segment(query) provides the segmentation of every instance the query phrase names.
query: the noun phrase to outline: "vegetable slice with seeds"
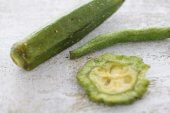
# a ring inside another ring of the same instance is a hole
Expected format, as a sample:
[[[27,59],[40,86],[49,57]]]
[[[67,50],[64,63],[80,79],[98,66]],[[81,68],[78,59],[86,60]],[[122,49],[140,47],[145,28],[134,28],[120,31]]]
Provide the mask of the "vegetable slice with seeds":
[[[85,90],[87,94],[90,99],[91,100],[95,102],[102,103],[109,105],[122,104],[129,104],[142,97],[147,90],[149,84],[149,80],[146,79],[145,74],[149,68],[148,64],[144,64],[142,59],[138,57],[134,56],[115,55],[111,54],[105,54],[95,59],[89,60],[80,70],[77,74],[77,79],[79,83]]]

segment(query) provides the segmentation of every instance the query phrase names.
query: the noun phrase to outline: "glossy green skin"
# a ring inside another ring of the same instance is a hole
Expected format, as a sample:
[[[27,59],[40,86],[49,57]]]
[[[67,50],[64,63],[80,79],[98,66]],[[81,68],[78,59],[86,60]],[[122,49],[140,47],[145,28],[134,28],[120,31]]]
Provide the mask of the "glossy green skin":
[[[138,57],[134,56],[115,55],[111,54],[105,54],[95,59],[90,60],[81,68],[77,74],[77,79],[80,85],[83,87],[87,94],[90,100],[91,100],[98,103],[103,103],[107,105],[125,104],[129,104],[139,99],[144,95],[147,90],[148,86],[150,82],[146,79],[145,74],[149,68],[150,67],[146,64],[144,64],[142,59]],[[100,92],[94,84],[89,78],[89,74],[91,70],[97,66],[99,66],[103,65],[105,61],[111,61],[128,64],[129,66],[133,66],[136,71],[138,72],[137,79],[137,80],[134,86],[129,90],[121,93],[115,94],[109,94],[101,92]]]
[[[73,59],[78,58],[91,52],[105,48],[113,45],[119,43],[134,42],[151,41],[156,40],[160,40],[168,38],[170,38],[170,27],[163,27],[161,28],[152,28],[136,30],[127,30],[119,32],[111,33],[97,36],[97,37],[88,42],[84,45],[79,48],[74,50],[70,52],[70,58]]]
[[[27,70],[31,70],[40,64],[69,47],[80,40],[81,39],[91,31],[101,24],[101,23],[114,13],[122,4],[125,0],[92,0],[92,1],[85,5],[75,10],[69,14],[63,17],[52,24],[44,28],[23,41],[15,44],[12,48],[11,52],[11,56],[14,62],[19,66]]]

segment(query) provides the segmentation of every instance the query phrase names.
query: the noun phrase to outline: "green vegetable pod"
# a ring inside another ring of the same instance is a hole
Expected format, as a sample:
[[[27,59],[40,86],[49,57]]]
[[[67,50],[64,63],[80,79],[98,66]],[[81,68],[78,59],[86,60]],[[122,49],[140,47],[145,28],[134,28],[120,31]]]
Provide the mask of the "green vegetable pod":
[[[97,58],[90,60],[81,68],[77,74],[77,79],[80,85],[83,87],[89,98],[91,100],[98,103],[103,103],[107,105],[124,104],[129,104],[139,99],[144,95],[147,90],[148,86],[150,82],[149,81],[145,76],[145,74],[149,68],[148,64],[144,64],[143,60],[139,57],[133,56],[117,55],[109,54],[105,54]]]
[[[42,29],[36,33],[22,41],[15,44],[14,45],[11,50],[11,57],[16,64],[20,67],[24,68],[26,70],[31,70],[33,69],[40,64],[69,47],[80,40],[81,39],[91,31],[101,24],[101,23],[114,13],[122,4],[125,0],[92,0],[87,4],[75,10],[69,14],[61,18],[55,22]]]
[[[101,35],[98,36],[85,44],[79,48],[76,49],[70,52],[70,58],[73,59],[78,58],[91,52],[105,48],[113,45],[118,43],[135,42],[149,41],[160,40],[168,38],[170,38],[170,27],[163,27],[161,28],[151,28],[135,30],[135,29],[128,30],[112,33]]]

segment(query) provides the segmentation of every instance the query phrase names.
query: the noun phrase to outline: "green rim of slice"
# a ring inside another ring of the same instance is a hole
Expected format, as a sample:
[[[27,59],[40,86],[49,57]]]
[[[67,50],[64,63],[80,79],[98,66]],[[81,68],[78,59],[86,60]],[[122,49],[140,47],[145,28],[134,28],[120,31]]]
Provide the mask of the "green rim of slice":
[[[95,59],[89,60],[80,70],[77,75],[77,79],[80,84],[85,90],[90,100],[97,102],[102,103],[109,105],[120,104],[129,104],[142,97],[147,90],[150,81],[145,78],[145,74],[149,68],[148,64],[144,64],[143,60],[139,57],[133,56],[115,55],[111,54],[105,54]]]

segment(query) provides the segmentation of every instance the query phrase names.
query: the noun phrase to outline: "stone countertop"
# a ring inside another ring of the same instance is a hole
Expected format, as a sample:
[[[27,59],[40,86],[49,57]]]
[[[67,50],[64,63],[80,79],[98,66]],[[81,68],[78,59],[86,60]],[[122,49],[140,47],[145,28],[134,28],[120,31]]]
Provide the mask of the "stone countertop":
[[[67,59],[69,51],[80,46],[97,35],[109,32],[113,32],[133,28],[143,28],[157,26],[170,26],[170,0],[127,0],[117,13],[112,16],[100,26],[78,43],[52,58],[32,71],[28,72],[17,67],[11,60],[9,55],[12,44],[22,39],[37,30],[45,26],[83,4],[89,2],[89,0],[0,0],[0,75],[0,113],[133,113],[170,113],[170,46],[170,40],[154,41],[151,42],[135,43],[118,44],[103,50],[90,54],[76,60],[71,60]],[[98,105],[92,102],[90,102],[84,92],[78,84],[75,78],[76,73],[81,66],[90,58],[103,54],[104,53],[110,53],[141,56],[144,59],[145,63],[150,64],[151,68],[147,74],[147,77],[151,80],[151,84],[147,93],[142,99],[130,105],[116,106],[110,107],[102,105]]]

